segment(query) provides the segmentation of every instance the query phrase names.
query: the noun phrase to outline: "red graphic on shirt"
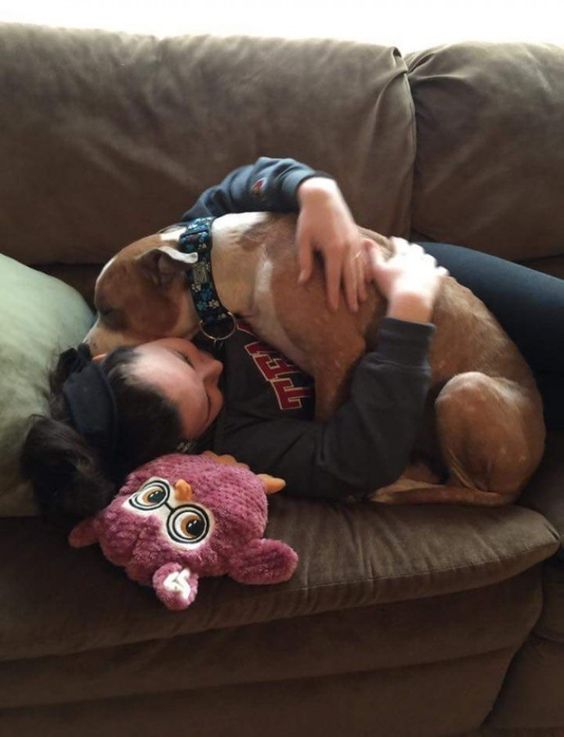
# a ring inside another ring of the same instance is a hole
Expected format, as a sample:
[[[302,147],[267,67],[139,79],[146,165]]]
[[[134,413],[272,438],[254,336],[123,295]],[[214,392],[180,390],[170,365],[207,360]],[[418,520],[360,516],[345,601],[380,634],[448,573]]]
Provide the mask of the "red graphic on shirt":
[[[280,409],[287,410],[302,408],[304,399],[309,399],[312,395],[312,385],[301,385],[299,380],[304,381],[305,376],[299,368],[277,351],[260,340],[256,340],[246,344],[245,349],[262,375],[270,384],[276,396]],[[238,321],[238,329],[255,337],[253,332],[247,324]]]
[[[254,182],[250,189],[251,194],[259,198],[263,198],[264,194],[264,190],[266,185],[266,178],[261,178]]]

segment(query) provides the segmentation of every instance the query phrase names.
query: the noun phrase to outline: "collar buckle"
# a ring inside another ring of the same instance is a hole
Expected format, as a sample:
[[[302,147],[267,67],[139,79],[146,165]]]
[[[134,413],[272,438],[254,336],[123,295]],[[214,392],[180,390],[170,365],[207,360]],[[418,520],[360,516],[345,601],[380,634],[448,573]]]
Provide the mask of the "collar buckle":
[[[236,319],[230,311],[226,311],[224,315],[218,320],[207,320],[201,319],[199,324],[200,330],[206,337],[215,343],[223,341],[229,338],[235,331],[237,326]],[[210,328],[214,327],[223,326],[230,320],[230,325],[225,334],[218,335],[210,332]]]

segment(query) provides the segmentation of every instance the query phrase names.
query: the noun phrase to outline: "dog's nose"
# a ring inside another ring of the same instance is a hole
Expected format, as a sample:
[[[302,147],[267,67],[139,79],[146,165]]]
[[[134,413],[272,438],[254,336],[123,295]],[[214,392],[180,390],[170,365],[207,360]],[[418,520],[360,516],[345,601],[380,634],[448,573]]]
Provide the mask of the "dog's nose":
[[[83,340],[79,345],[84,346],[83,350],[85,355],[87,350],[90,354],[91,358],[96,356],[102,352],[99,348],[96,339],[91,339],[90,334],[87,334]]]
[[[92,326],[85,336],[83,340],[83,343],[90,346],[92,344],[92,340],[91,338],[94,328],[94,326]]]
[[[84,359],[88,361],[92,359],[93,355],[88,344],[82,341],[77,347],[77,351],[80,356]]]

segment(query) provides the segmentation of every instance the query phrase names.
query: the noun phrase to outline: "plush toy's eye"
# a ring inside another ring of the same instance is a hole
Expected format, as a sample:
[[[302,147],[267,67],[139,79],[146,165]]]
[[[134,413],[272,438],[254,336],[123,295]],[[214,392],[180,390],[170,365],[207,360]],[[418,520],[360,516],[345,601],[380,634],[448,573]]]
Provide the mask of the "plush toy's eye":
[[[133,495],[130,500],[131,505],[138,509],[145,510],[152,510],[162,505],[169,498],[170,490],[170,486],[166,480],[153,478],[148,481],[142,486],[140,490]]]
[[[176,509],[170,516],[168,522],[168,530],[170,535],[175,541],[183,543],[191,544],[199,542],[205,538],[210,530],[210,519],[205,509],[195,505],[188,505]]]

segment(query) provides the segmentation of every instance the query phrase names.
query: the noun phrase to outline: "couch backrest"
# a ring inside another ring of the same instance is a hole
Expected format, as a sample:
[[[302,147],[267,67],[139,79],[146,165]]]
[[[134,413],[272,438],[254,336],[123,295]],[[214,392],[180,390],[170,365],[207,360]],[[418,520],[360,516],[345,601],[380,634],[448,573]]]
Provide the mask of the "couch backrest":
[[[26,263],[65,262],[102,263],[125,244],[177,220],[205,188],[219,182],[229,171],[262,155],[297,158],[336,176],[359,222],[383,232],[408,232],[412,168],[415,151],[414,123],[404,61],[395,49],[337,41],[194,37],[162,39],[95,31],[58,30],[6,24],[0,27],[0,106],[3,124],[0,136],[0,250]]]
[[[0,161],[0,251],[27,263],[101,264],[127,243],[175,221],[205,188],[220,181],[227,172],[262,155],[292,156],[335,175],[359,223],[384,233],[455,242],[515,259],[564,255],[564,48],[545,45],[468,43],[436,48],[402,58],[395,48],[326,40],[189,37],[158,39],[153,37],[0,24]]]
[[[469,43],[445,46],[408,56],[409,79],[416,112],[417,132],[417,152],[412,209],[412,228],[430,239],[464,244],[515,260],[564,254],[564,48],[549,45]]]

